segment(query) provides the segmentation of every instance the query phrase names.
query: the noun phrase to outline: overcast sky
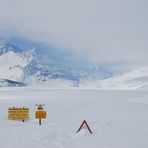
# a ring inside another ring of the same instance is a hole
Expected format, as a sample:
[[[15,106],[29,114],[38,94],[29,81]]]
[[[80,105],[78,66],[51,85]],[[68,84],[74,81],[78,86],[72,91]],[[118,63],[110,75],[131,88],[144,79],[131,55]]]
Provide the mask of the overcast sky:
[[[0,31],[2,35],[8,36],[12,36],[16,35],[37,41],[42,41],[59,48],[67,50],[71,50],[76,56],[84,56],[89,60],[95,62],[126,62],[130,64],[144,65],[148,60],[148,0],[0,0]]]

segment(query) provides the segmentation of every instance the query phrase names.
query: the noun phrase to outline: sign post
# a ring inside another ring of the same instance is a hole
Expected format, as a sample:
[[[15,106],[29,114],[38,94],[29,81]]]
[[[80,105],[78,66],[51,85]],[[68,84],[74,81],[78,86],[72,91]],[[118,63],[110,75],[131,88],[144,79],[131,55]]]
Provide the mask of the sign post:
[[[35,114],[35,118],[38,119],[39,119],[39,125],[41,125],[41,121],[42,119],[46,119],[46,111],[44,111],[44,110],[41,104],[40,104],[37,109],[37,110]]]
[[[39,125],[41,125],[41,117],[39,120]]]

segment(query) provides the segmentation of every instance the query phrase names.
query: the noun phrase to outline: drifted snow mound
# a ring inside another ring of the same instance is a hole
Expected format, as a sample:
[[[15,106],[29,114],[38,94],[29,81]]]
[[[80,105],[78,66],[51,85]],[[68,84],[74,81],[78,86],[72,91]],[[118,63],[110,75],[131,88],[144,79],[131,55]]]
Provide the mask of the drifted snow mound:
[[[85,86],[83,85],[90,87],[100,89],[148,89],[148,68],[141,68],[143,69],[139,69],[122,75],[113,77],[107,79],[96,81],[91,82],[87,82],[81,86]]]

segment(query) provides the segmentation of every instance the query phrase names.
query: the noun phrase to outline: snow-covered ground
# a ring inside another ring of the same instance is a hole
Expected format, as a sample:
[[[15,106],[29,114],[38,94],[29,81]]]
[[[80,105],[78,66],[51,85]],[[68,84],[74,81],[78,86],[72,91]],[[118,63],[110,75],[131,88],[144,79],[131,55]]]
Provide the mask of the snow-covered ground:
[[[148,92],[140,90],[138,91],[131,90],[129,91],[125,90],[119,91],[109,91],[69,89],[70,90],[58,89],[42,89],[20,88],[1,88],[0,93],[0,148],[94,148],[148,148],[148,120],[147,116],[148,112]],[[25,106],[30,108],[30,120],[26,122],[14,121],[9,121],[7,118],[7,111],[8,107],[21,107]],[[34,119],[34,115],[36,108],[36,104],[41,104],[46,104],[47,119],[42,121],[42,125],[39,127],[38,120]],[[93,135],[89,134],[87,130],[83,129],[78,135],[76,132],[84,119],[87,121],[93,132]]]

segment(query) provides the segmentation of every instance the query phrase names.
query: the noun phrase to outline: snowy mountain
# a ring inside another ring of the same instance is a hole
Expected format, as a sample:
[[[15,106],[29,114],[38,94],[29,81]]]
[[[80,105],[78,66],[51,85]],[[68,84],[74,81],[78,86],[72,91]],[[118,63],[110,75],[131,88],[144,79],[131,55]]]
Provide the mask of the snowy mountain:
[[[140,69],[130,72],[123,74],[119,76],[112,77],[107,79],[101,80],[96,81],[92,83],[93,82],[88,82],[82,85],[82,86],[86,86],[93,87],[100,89],[148,89],[148,68],[143,68],[141,69]]]
[[[0,58],[0,78],[8,79],[16,81],[22,81],[25,76],[25,75],[24,71],[26,67],[32,60],[32,56],[31,52],[21,53],[16,53],[13,51],[10,51],[6,52],[7,53],[1,55]]]
[[[0,79],[23,83],[25,85],[32,85],[61,86],[79,86],[80,81],[87,79],[100,79],[108,77],[112,75],[112,73],[107,71],[107,70],[102,67],[98,65],[90,65],[90,64],[83,61],[73,59],[73,57],[72,56],[68,54],[64,54],[56,49],[49,49],[43,47],[45,46],[41,46],[34,48],[22,50],[20,48],[13,44],[6,41],[1,41],[0,44]],[[11,85],[7,83],[6,83],[9,87]],[[1,83],[4,82],[3,80]]]
[[[0,55],[7,53],[8,51],[12,51],[16,53],[21,52],[21,50],[16,46],[8,42],[4,41],[0,41]]]
[[[106,66],[98,65],[92,65],[83,61],[73,59],[73,58],[70,54],[66,54],[57,50],[58,49],[52,49],[48,47],[42,46],[38,46],[34,48],[28,48],[24,50],[13,44],[7,41],[0,41],[0,87],[5,86],[25,86],[27,85],[53,87],[73,87],[73,86],[77,87],[101,89],[148,89],[148,68],[144,68],[116,76],[112,76],[115,74],[104,67]]]

